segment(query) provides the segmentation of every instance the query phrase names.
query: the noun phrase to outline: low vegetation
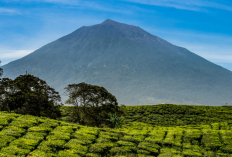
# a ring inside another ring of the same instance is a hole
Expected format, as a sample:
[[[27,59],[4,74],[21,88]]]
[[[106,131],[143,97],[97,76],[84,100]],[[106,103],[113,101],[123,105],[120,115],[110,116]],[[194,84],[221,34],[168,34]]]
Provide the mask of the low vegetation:
[[[155,105],[133,106],[127,106],[123,108],[124,112],[125,122],[141,122],[150,124],[154,126],[156,125],[161,126],[172,126],[195,125],[201,125],[222,122],[232,122],[232,106],[205,106],[185,105],[163,104],[161,105]]]
[[[232,123],[232,106],[205,106],[185,105],[163,104],[159,105],[153,105],[131,106],[119,106],[119,111],[123,113],[121,118],[125,119],[123,124],[128,124],[131,122],[140,122],[148,124],[152,126],[161,126],[170,127],[190,125],[209,125],[212,123],[225,122]],[[71,106],[62,106],[61,109],[62,118],[61,119],[65,121],[69,121],[70,115],[73,110]]]
[[[140,122],[129,122],[120,129],[89,127],[51,119],[43,117],[39,117],[28,115],[23,115],[14,113],[0,112],[0,157],[14,157],[18,156],[23,157],[27,156],[38,157],[62,157],[66,156],[75,157],[84,156],[88,157],[97,156],[133,156],[137,157],[148,156],[169,157],[173,156],[180,157],[192,156],[196,157],[205,156],[213,157],[220,156],[232,156],[232,123],[224,122],[213,123],[206,125],[177,126],[173,127],[156,126]]]

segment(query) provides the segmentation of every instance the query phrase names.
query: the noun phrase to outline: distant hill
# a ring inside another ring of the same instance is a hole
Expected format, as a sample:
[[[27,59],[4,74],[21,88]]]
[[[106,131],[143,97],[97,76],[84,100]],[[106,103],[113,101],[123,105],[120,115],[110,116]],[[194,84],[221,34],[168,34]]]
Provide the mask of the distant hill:
[[[225,103],[232,104],[232,72],[210,62],[184,48],[176,46],[156,36],[149,33],[138,27],[121,23],[111,20],[106,20],[100,24],[89,26],[83,26],[72,33],[61,38],[42,47],[30,54],[22,58],[2,66],[4,73],[3,77],[14,78],[21,74],[27,72],[44,80],[51,86],[60,92],[63,102],[68,98],[64,96],[64,87],[71,83],[77,83],[84,82],[105,87],[110,92],[115,95],[119,102],[126,105],[153,104],[164,103],[187,104],[224,105]]]

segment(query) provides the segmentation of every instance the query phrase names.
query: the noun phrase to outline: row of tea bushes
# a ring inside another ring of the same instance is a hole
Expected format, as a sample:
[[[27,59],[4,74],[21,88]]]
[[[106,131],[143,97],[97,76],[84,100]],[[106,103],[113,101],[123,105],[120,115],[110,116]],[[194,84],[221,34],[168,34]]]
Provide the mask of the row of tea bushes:
[[[123,108],[125,121],[126,123],[131,122],[141,122],[150,124],[154,126],[176,126],[191,125],[208,124],[220,122],[232,122],[232,106],[204,106],[184,105],[162,104],[160,105],[155,105],[133,106],[127,106]]]
[[[65,157],[63,156],[75,157],[84,156],[82,157],[101,156],[133,156],[137,157],[148,156],[168,157],[174,156],[178,157],[195,156],[232,156],[232,131],[229,123],[225,122],[221,123],[216,123],[209,125],[193,126],[182,126],[172,127],[152,126],[152,125],[139,122],[129,123],[124,128],[118,129],[102,128],[88,127],[50,119],[42,117],[38,117],[27,115],[12,114],[3,112],[0,112],[0,157],[24,157],[28,156],[37,157]]]
[[[125,123],[134,122],[141,122],[150,124],[154,126],[175,126],[207,124],[215,123],[220,122],[232,122],[232,106],[207,106],[185,105],[162,104],[160,104],[162,105],[154,105],[132,106],[126,106],[124,107],[120,106],[120,109],[124,112],[123,116],[125,119]],[[61,108],[62,112],[62,120],[66,121],[67,120],[69,119],[70,112],[72,111],[71,106],[64,106]]]

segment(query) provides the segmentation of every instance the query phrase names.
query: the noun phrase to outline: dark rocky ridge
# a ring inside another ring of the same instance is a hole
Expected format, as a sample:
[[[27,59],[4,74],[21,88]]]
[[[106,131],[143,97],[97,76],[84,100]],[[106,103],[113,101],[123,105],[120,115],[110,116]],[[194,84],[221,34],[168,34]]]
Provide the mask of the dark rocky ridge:
[[[217,105],[222,105],[226,103],[232,103],[231,95],[232,91],[232,72],[214,64],[195,54],[184,48],[176,46],[135,26],[124,24],[110,20],[103,21],[103,23],[91,26],[85,26],[78,29],[72,33],[44,46],[32,53],[22,58],[12,62],[2,67],[4,70],[4,77],[14,78],[21,74],[25,74],[26,71],[44,80],[58,91],[59,91],[64,101],[68,98],[63,96],[64,91],[64,87],[71,83],[75,83],[84,82],[93,84],[103,86],[114,95],[115,95],[119,102],[128,105],[150,104],[163,103],[192,104]]]

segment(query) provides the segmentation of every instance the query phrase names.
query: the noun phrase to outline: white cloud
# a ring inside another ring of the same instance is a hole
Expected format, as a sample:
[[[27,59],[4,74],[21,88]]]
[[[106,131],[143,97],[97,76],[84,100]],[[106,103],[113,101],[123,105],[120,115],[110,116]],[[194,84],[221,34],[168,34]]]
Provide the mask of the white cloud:
[[[92,10],[98,10],[102,11],[111,12],[127,14],[131,14],[132,12],[131,10],[127,10],[129,9],[122,6],[114,6],[110,4],[102,3],[98,3],[89,1],[85,1],[81,0],[83,1],[69,1],[65,2],[67,1],[62,2],[64,4],[80,7],[78,8],[90,8]],[[54,2],[60,3],[59,0],[54,0]],[[48,2],[50,0],[44,0]],[[119,8],[121,9],[118,9]]]
[[[62,7],[70,7],[87,8],[91,8],[89,9],[104,11],[109,12],[113,12],[126,14],[130,14],[133,12],[130,10],[128,10],[128,8],[124,6],[119,6],[115,7],[113,4],[112,6],[109,2],[108,4],[103,2],[103,3],[98,2],[91,0],[58,0],[26,0],[23,2],[31,3],[29,2],[47,3],[60,4],[64,6]],[[17,1],[19,0],[17,0],[11,0],[11,2]],[[119,8],[121,9],[116,9]],[[65,6],[66,5],[68,6]],[[125,9],[122,9],[123,8]]]
[[[33,52],[35,50],[20,50],[4,49],[0,49],[0,60],[2,64],[3,65],[4,65],[10,62],[23,57]]]
[[[170,7],[178,9],[188,10],[197,11],[204,11],[208,10],[205,8],[214,8],[221,9],[225,10],[232,11],[232,7],[222,4],[211,2],[195,0],[189,0],[185,1],[181,0],[123,0],[126,1],[136,3],[151,5],[159,6]]]
[[[75,5],[79,3],[79,0],[21,0],[23,1],[17,0],[2,0],[8,3],[20,2],[19,1],[22,3],[23,3],[27,2],[25,3],[32,2],[38,2],[53,3],[57,3],[66,4],[70,4]]]
[[[206,43],[202,42],[204,43],[197,42],[199,43],[194,43],[186,41],[177,41],[172,43],[179,43],[176,45],[180,45],[180,46],[185,48],[194,53],[210,61],[216,63],[218,62],[223,63],[232,63],[232,46],[228,45],[218,45]]]
[[[80,3],[80,1],[78,0],[32,0],[35,1],[41,2],[54,3],[68,4],[71,5],[79,5]]]
[[[20,12],[18,10],[14,9],[4,8],[0,7],[0,13],[6,13],[15,14],[19,14]]]
[[[84,7],[85,7],[93,9],[102,11],[113,12],[127,14],[131,14],[132,12],[131,10],[125,9],[114,9],[116,8],[115,6],[106,6],[102,4],[101,5],[97,3],[91,2],[84,2],[78,5]],[[117,8],[124,8],[122,7],[117,7]]]
[[[27,55],[34,51],[35,50],[10,50],[2,49],[4,50],[0,50],[0,53],[1,59],[18,58],[19,58]]]
[[[205,54],[201,55],[202,57],[209,60],[213,62],[228,63],[232,63],[232,55],[223,55],[211,54],[203,53]]]

